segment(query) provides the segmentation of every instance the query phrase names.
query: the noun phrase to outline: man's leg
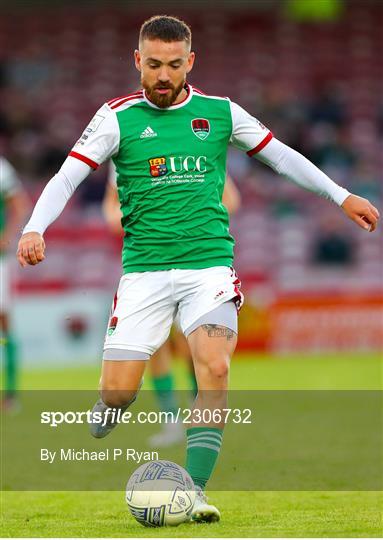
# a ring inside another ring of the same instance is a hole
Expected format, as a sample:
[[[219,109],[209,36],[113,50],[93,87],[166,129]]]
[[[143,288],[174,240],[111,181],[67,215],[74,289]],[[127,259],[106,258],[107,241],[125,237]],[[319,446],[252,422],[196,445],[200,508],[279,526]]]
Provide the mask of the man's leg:
[[[141,360],[118,360],[116,361],[103,359],[102,372],[100,383],[100,398],[93,408],[93,412],[101,413],[102,417],[106,416],[106,420],[108,420],[107,409],[119,409],[123,412],[134,402],[140,388],[147,361],[145,359]],[[109,434],[112,429],[117,425],[109,414],[109,421],[103,422],[91,422],[91,434],[97,438],[102,438]]]
[[[140,388],[147,361],[145,360],[120,360],[116,361],[103,359],[102,370],[100,385],[100,389],[101,397],[105,404],[111,407],[122,407],[133,402]]]
[[[155,394],[161,411],[177,412],[177,405],[174,393],[174,379],[171,370],[171,349],[169,339],[152,355],[149,367]]]
[[[108,408],[119,408],[122,412],[134,401],[142,383],[142,378],[145,370],[146,364],[150,357],[167,339],[174,316],[176,305],[170,293],[171,275],[166,271],[128,273],[122,276],[112,304],[104,345],[102,372],[100,387],[101,396],[92,411],[101,413],[104,423],[91,422],[91,434],[99,438],[104,437],[115,427],[116,423]]]
[[[154,390],[161,411],[170,412],[176,415],[178,407],[174,386],[174,379],[171,366],[171,362],[172,352],[169,338],[151,357],[149,369],[150,369]],[[149,438],[149,444],[154,448],[167,447],[184,440],[184,430],[182,424],[174,422],[167,422],[161,425],[161,430],[157,433]]]
[[[225,408],[227,404],[227,394],[230,360],[237,344],[236,323],[237,312],[233,302],[226,302],[215,311],[219,318],[205,314],[203,323],[188,335],[188,339],[193,359],[199,391],[193,408],[201,411],[206,410],[212,411]],[[194,422],[191,428],[187,430],[187,453],[186,468],[191,476],[197,488],[197,502],[194,507],[192,517],[195,521],[216,521],[220,519],[220,514],[214,506],[208,504],[203,494],[206,484],[212,473],[220,451],[224,426],[224,422]],[[227,326],[207,322],[211,319],[215,321],[220,320],[227,321]]]
[[[175,330],[173,338],[174,340],[177,355],[184,359],[188,372],[189,382],[191,393],[194,400],[197,395],[198,391],[197,381],[196,380],[193,361],[188,343],[184,335],[181,330],[175,325]]]

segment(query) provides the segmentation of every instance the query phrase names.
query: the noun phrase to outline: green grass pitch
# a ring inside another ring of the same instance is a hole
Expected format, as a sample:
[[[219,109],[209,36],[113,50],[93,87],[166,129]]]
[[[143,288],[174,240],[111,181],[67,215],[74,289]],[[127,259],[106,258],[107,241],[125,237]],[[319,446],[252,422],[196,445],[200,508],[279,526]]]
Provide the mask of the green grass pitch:
[[[381,492],[321,492],[317,491],[273,492],[212,492],[208,495],[221,511],[222,519],[220,523],[207,525],[184,524],[176,528],[148,529],[141,526],[129,515],[122,492],[14,492],[4,491],[1,495],[1,509],[2,519],[0,531],[2,537],[356,537],[381,537],[383,533],[382,511],[383,499]],[[248,357],[238,355],[232,364],[231,379],[231,389],[287,390],[292,389],[356,389],[381,389],[382,373],[382,363],[380,355],[349,355],[271,358],[265,357]],[[98,366],[86,368],[24,372],[20,383],[24,389],[91,389],[97,387],[99,372]],[[175,370],[178,387],[185,388],[188,382],[182,364],[176,363]]]

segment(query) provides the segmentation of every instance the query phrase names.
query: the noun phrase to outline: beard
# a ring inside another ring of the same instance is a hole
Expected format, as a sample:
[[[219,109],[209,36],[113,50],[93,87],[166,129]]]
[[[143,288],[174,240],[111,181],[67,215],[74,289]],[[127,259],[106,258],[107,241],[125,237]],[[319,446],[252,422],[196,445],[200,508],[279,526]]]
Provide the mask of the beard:
[[[158,108],[167,108],[173,104],[184,87],[185,83],[185,80],[183,81],[176,87],[171,83],[158,83],[152,86],[151,86],[142,78],[142,85],[146,92],[148,99],[155,104]],[[155,91],[158,89],[168,89],[171,91],[166,94],[162,95]]]

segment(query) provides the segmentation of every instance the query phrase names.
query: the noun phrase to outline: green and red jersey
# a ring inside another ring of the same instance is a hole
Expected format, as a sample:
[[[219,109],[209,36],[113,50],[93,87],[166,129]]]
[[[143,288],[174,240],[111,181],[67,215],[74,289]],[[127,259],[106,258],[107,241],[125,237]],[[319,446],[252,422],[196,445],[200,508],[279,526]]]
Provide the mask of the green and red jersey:
[[[159,108],[148,99],[143,90],[109,101],[100,108],[69,155],[79,159],[95,168],[111,157],[117,170],[117,187],[123,216],[124,240],[122,258],[124,272],[163,270],[175,268],[196,269],[214,266],[232,266],[234,239],[230,236],[228,214],[221,201],[226,175],[227,148],[230,144],[252,155],[262,149],[272,138],[272,133],[256,119],[227,98],[206,95],[187,84],[187,96],[184,101],[165,109]]]

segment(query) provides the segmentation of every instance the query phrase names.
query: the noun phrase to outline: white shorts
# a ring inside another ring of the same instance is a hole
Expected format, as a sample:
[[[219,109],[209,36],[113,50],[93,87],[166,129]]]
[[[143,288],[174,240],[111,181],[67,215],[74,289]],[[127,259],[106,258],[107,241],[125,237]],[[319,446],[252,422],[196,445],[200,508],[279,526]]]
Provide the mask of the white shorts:
[[[119,351],[132,351],[142,353],[137,359],[146,359],[156,351],[168,338],[171,326],[178,312],[182,331],[187,335],[189,330],[197,320],[226,302],[234,300],[238,311],[243,303],[243,295],[240,291],[240,282],[233,268],[222,266],[203,269],[191,270],[176,269],[161,271],[128,273],[122,276],[113,303],[104,344],[104,359],[119,359]],[[116,358],[110,352],[116,349]]]

